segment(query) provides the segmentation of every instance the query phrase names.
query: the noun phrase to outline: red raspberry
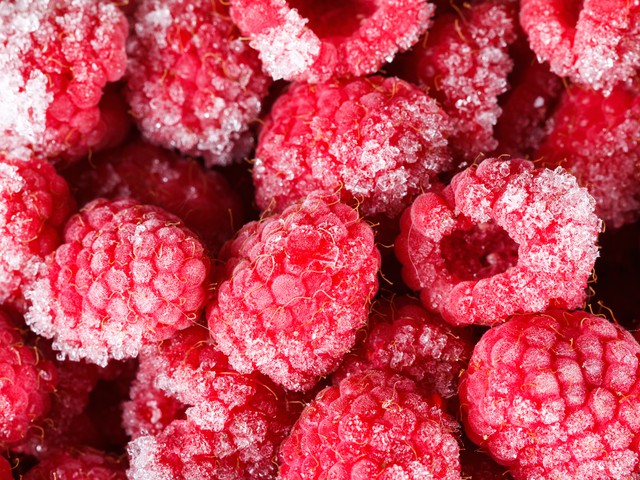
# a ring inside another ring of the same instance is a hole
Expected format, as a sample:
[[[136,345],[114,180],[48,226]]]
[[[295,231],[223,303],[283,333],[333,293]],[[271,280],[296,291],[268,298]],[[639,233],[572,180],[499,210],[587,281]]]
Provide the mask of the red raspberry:
[[[20,0],[1,3],[0,8],[0,76],[0,151],[11,157],[26,158],[32,156],[79,158],[91,150],[106,147],[112,140],[121,138],[114,131],[122,132],[128,125],[124,109],[119,110],[108,103],[100,103],[105,85],[122,78],[126,67],[125,41],[128,29],[125,17],[115,5],[108,1],[82,0],[52,2],[47,0]]]
[[[364,343],[360,345],[354,368],[346,364],[346,375],[365,368],[371,368],[399,373],[411,378],[427,389],[446,399],[454,397],[457,393],[458,378],[470,358],[473,347],[470,337],[466,331],[455,329],[442,320],[437,314],[427,312],[418,301],[407,297],[394,297],[391,301],[381,300],[374,303],[369,319],[370,330]],[[355,360],[350,358],[348,364]]]
[[[515,30],[517,22],[515,6],[502,0],[488,0],[459,10],[455,13],[439,15],[425,37],[425,41],[419,44],[402,58],[400,67],[402,74],[417,84],[429,86],[429,93],[439,101],[450,118],[453,130],[450,145],[456,157],[468,161],[473,161],[478,155],[490,152],[498,146],[493,134],[493,129],[501,112],[497,98],[508,89],[507,77],[513,66],[507,48],[516,39]]]
[[[518,158],[535,158],[535,151],[540,145],[546,135],[544,126],[564,88],[561,78],[550,71],[548,64],[538,62],[532,53],[524,51],[510,78],[511,90],[503,96],[502,111],[495,128],[495,136],[499,142],[499,146],[495,151],[500,154],[508,154]]]
[[[170,151],[136,140],[119,147],[93,156],[90,160],[80,163],[64,173],[74,188],[74,195],[81,206],[98,197],[110,199],[133,198],[142,203],[156,205],[181,218],[187,226],[199,235],[212,253],[217,252],[223,243],[231,237],[235,231],[234,225],[241,225],[243,218],[242,206],[239,195],[235,193],[223,175],[212,170],[206,170],[194,159],[184,158]]]
[[[345,378],[336,386],[327,387],[318,394],[313,402],[306,407],[290,435],[283,443],[280,450],[281,464],[279,472],[279,479],[315,479],[334,478],[338,479],[361,478],[387,480],[460,479],[459,447],[453,433],[458,425],[437,406],[431,404],[412,380],[398,375],[372,370]]]
[[[295,84],[276,101],[260,133],[253,172],[257,204],[263,209],[272,208],[279,211],[316,189],[328,193],[340,191],[341,199],[349,204],[360,204],[365,215],[384,214],[395,217],[410,203],[413,197],[428,187],[437,173],[452,167],[446,139],[448,133],[446,116],[433,100],[422,91],[401,79],[374,77],[335,81],[318,85]]]
[[[8,314],[0,309],[0,448],[6,449],[19,446],[28,436],[32,428],[36,428],[37,422],[47,414],[50,408],[51,394],[57,382],[57,373],[55,367],[50,362],[40,358],[36,349],[26,343],[24,334]]]
[[[376,72],[384,62],[390,61],[396,53],[410,48],[428,28],[434,9],[433,5],[422,0],[369,0],[338,2],[311,2],[299,0],[231,0],[231,16],[243,33],[251,38],[250,45],[258,51],[265,69],[273,78],[317,83],[327,81],[333,77],[361,76]]]
[[[478,166],[460,172],[440,194],[428,193],[421,195],[405,213],[401,221],[401,233],[396,242],[396,253],[403,266],[403,278],[410,288],[421,291],[421,300],[425,306],[442,314],[445,320],[453,324],[493,324],[515,313],[542,311],[548,307],[577,308],[583,304],[587,283],[598,253],[596,242],[602,224],[594,213],[594,201],[584,188],[579,187],[575,178],[560,168],[535,170],[532,161],[487,159]]]
[[[8,460],[0,455],[0,480],[13,480],[14,478],[12,474],[12,467]]]
[[[22,290],[34,280],[41,263],[60,243],[64,224],[75,208],[67,183],[58,175],[53,167],[45,160],[35,159],[29,161],[21,160],[12,160],[0,155],[0,304],[10,303],[23,310]]]
[[[309,390],[320,377],[336,369],[345,353],[353,347],[357,330],[365,325],[370,301],[378,287],[376,275],[380,264],[380,255],[374,244],[373,232],[354,210],[330,197],[310,195],[303,202],[293,205],[280,214],[245,225],[234,239],[224,246],[221,255],[226,262],[227,280],[220,286],[217,300],[208,309],[208,321],[212,336],[225,354],[229,355],[231,365],[243,374],[258,370],[290,390]]]
[[[537,157],[543,159],[543,164],[550,167],[561,165],[578,178],[596,200],[596,213],[610,226],[619,227],[626,223],[632,223],[640,218],[640,143],[637,138],[640,127],[640,83],[633,89],[618,86],[606,97],[599,93],[573,86],[564,92],[559,105],[547,126],[550,133],[538,150]]]
[[[616,83],[632,78],[640,65],[640,5],[637,1],[619,0],[595,0],[577,1],[539,0],[521,0],[520,22],[528,37],[532,49],[542,61],[549,61],[552,71],[561,76],[568,76],[575,82],[585,84],[591,88],[608,93]]]
[[[208,165],[225,165],[249,153],[254,143],[248,124],[259,116],[261,103],[269,87],[270,79],[263,73],[256,53],[240,38],[235,26],[228,17],[226,2],[206,0],[139,0],[132,35],[129,40],[128,96],[132,112],[145,138],[152,143],[169,148],[176,148],[184,154],[204,157]]]
[[[274,460],[278,446],[289,431],[293,421],[287,414],[283,391],[267,379],[257,374],[243,375],[233,370],[228,364],[226,357],[209,341],[207,330],[199,325],[177,333],[173,338],[157,347],[145,350],[141,356],[140,369],[132,391],[132,399],[125,407],[125,419],[137,434],[128,447],[132,467],[128,473],[131,480],[154,478],[159,479],[185,480],[211,478],[225,480],[274,478],[276,466]],[[149,389],[183,406],[174,418],[169,415],[157,423],[158,406],[145,391]],[[143,426],[150,425],[149,419],[153,425],[149,432]]]
[[[199,240],[174,216],[157,207],[139,204],[128,199],[111,202],[104,199],[97,199],[87,205],[67,223],[64,242],[49,258],[47,272],[26,295],[33,303],[26,315],[27,322],[36,333],[54,340],[53,347],[72,360],[84,359],[105,366],[108,360],[135,357],[142,345],[157,342],[190,325],[196,320],[205,301],[209,261]]]
[[[96,480],[126,480],[124,460],[113,457],[102,452],[84,447],[75,448],[60,449],[50,452],[34,467],[21,477],[24,480],[75,480],[81,478]]]
[[[530,314],[513,317],[509,322],[489,330],[476,345],[470,364],[461,381],[460,396],[466,430],[472,440],[486,448],[498,462],[508,466],[515,479],[628,479],[639,466],[640,438],[640,404],[637,400],[640,393],[640,346],[627,331],[603,318],[586,313],[554,310],[541,314]]]

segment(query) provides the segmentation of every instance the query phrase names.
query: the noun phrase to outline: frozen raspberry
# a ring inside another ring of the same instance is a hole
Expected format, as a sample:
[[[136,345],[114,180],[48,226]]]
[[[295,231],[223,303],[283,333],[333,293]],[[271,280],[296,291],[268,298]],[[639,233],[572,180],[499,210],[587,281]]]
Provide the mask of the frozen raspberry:
[[[0,124],[0,152],[10,157],[27,158],[31,156],[60,157],[67,159],[79,158],[92,150],[105,147],[114,139],[114,131],[120,131],[127,126],[126,110],[112,106],[112,102],[100,103],[105,85],[122,78],[126,67],[125,41],[128,29],[126,18],[112,2],[97,0],[69,0],[52,2],[48,0],[17,0],[1,2],[0,7]]]
[[[390,61],[397,52],[406,50],[416,43],[429,26],[435,6],[422,0],[357,0],[318,2],[299,0],[231,0],[231,16],[244,34],[250,37],[250,45],[258,51],[266,71],[275,79],[314,82],[323,82],[335,77],[363,76],[378,71],[384,62]]]
[[[637,138],[640,127],[640,82],[633,90],[622,85],[613,89],[607,97],[600,93],[574,86],[565,92],[556,111],[547,126],[550,132],[535,155],[543,160],[543,164],[550,167],[561,165],[577,177],[580,183],[587,188],[596,201],[596,212],[608,226],[619,227],[626,223],[634,222],[640,218],[640,143]]]
[[[403,266],[403,277],[408,286],[421,292],[421,300],[425,306],[441,313],[445,320],[454,324],[492,324],[518,312],[539,312],[549,307],[578,308],[583,304],[587,283],[598,253],[596,242],[602,224],[594,213],[594,201],[585,188],[579,187],[575,178],[561,168],[535,170],[532,162],[521,160],[486,159],[479,166],[470,168],[456,175],[449,186],[440,193],[422,194],[403,215],[400,235],[396,243],[396,253]]]
[[[258,374],[242,375],[230,367],[225,356],[208,339],[207,330],[199,325],[177,333],[170,341],[145,350],[141,356],[140,369],[132,390],[132,399],[125,407],[125,422],[138,434],[128,446],[131,464],[128,474],[131,480],[154,479],[189,480],[209,478],[224,480],[248,480],[274,478],[276,469],[275,458],[278,446],[289,431],[296,417],[290,418],[287,412],[282,389]],[[174,419],[159,410],[159,405],[145,392],[148,388],[182,405]],[[139,420],[144,428],[135,425]],[[152,426],[149,431],[143,425]]]
[[[204,157],[208,165],[225,165],[249,153],[254,142],[248,125],[260,114],[262,99],[266,94],[271,80],[262,71],[257,54],[245,42],[228,16],[226,2],[214,0],[139,0],[132,34],[127,46],[130,57],[127,86],[132,113],[145,138],[152,143],[169,148],[176,148],[184,154]]]
[[[303,411],[290,436],[283,442],[280,452],[281,463],[279,474],[282,480],[294,479],[359,478],[387,480],[460,479],[459,446],[453,434],[457,425],[436,405],[431,404],[412,380],[399,375],[372,370],[345,378],[338,386],[326,387]]]
[[[451,327],[436,314],[427,312],[418,301],[407,297],[395,297],[391,300],[381,299],[374,303],[369,319],[369,332],[364,342],[359,347],[355,358],[349,357],[342,367],[338,379],[363,369],[387,370],[407,376],[418,382],[421,386],[447,399],[457,395],[458,378],[470,358],[473,345],[467,332]],[[355,361],[356,365],[347,365]]]
[[[357,330],[366,324],[369,304],[378,287],[376,275],[380,264],[380,255],[374,244],[373,232],[354,210],[330,197],[311,195],[302,202],[291,206],[282,213],[245,225],[233,240],[224,245],[221,255],[226,262],[227,280],[220,286],[217,299],[207,311],[210,332],[222,351],[229,356],[231,365],[240,372],[247,373],[257,369],[290,390],[309,390],[320,377],[336,369],[343,355],[353,347]]]
[[[37,428],[35,424],[49,412],[51,398],[51,394],[55,387],[57,380],[57,373],[55,367],[48,361],[40,358],[37,350],[26,343],[24,334],[8,314],[0,309],[0,447],[4,449],[16,447],[26,439],[31,432],[31,428]]]
[[[513,4],[499,0],[489,0],[459,9],[457,13],[439,15],[425,37],[425,42],[419,43],[402,59],[400,67],[402,74],[415,83],[428,86],[430,93],[439,101],[450,118],[453,130],[450,145],[457,158],[470,162],[482,153],[487,154],[497,147],[497,142],[493,135],[493,130],[501,111],[498,102],[498,97],[508,89],[507,77],[513,66],[508,50],[508,45],[515,40],[516,12]]]
[[[515,316],[510,321],[488,331],[475,347],[469,367],[461,380],[460,397],[467,434],[473,441],[487,449],[498,462],[508,467],[515,479],[628,479],[639,466],[640,438],[640,404],[637,400],[640,393],[640,346],[627,331],[603,318],[583,312],[553,310],[545,313]]]
[[[399,214],[417,194],[426,189],[437,173],[453,167],[447,148],[448,129],[446,116],[433,100],[416,87],[399,79],[374,76],[349,80],[335,80],[330,83],[317,85],[295,84],[276,101],[260,133],[253,172],[257,204],[263,209],[281,210],[314,190],[330,193],[339,191],[343,201],[359,205],[366,216],[381,213],[391,217]]]
[[[12,469],[12,467],[9,461],[5,458],[1,456],[0,457],[0,480],[13,480]]]
[[[231,237],[238,226],[243,224],[243,215],[241,201],[222,174],[211,170],[206,170],[194,159],[184,158],[170,151],[151,145],[139,140],[135,140],[123,146],[100,153],[64,172],[74,190],[74,195],[81,206],[98,197],[112,199],[133,198],[141,202],[159,206],[182,219],[188,227],[198,234],[212,253],[217,252],[223,243]]]
[[[49,257],[47,272],[26,295],[33,302],[26,316],[27,322],[37,334],[54,339],[53,347],[72,360],[84,359],[105,366],[108,360],[135,357],[142,345],[157,342],[190,325],[196,320],[205,301],[209,261],[199,240],[178,219],[158,207],[143,205],[127,199],[112,202],[104,199],[97,199],[87,205],[67,223],[64,243]]]
[[[75,480],[81,478],[95,480],[126,480],[125,465],[123,459],[110,456],[100,451],[87,448],[67,448],[50,452],[34,467],[21,477],[24,480]]]
[[[569,1],[549,0],[521,0],[520,22],[528,36],[531,47],[540,60],[548,61],[553,72],[561,76],[568,76],[574,81],[607,93],[617,83],[632,78],[640,66],[640,5],[637,1],[619,0],[604,1],[600,0]]]
[[[502,111],[495,128],[495,136],[500,143],[496,150],[497,154],[508,154],[518,158],[535,158],[535,152],[542,142],[546,135],[545,124],[556,104],[564,88],[561,78],[550,71],[547,63],[539,63],[530,52],[520,53],[520,60],[509,78],[511,89],[503,96]]]
[[[10,303],[23,310],[22,290],[34,280],[44,257],[52,252],[61,242],[63,226],[75,208],[75,204],[70,194],[68,185],[48,162],[38,159],[28,160],[12,160],[0,155],[0,304]]]

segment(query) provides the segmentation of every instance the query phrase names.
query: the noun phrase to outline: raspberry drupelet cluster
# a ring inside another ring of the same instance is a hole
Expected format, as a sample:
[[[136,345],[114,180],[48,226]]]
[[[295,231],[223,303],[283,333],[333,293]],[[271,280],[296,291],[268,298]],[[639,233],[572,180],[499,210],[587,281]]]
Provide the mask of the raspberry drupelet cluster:
[[[32,0],[0,0],[0,479],[219,480],[637,480],[640,476],[640,158],[640,0]]]

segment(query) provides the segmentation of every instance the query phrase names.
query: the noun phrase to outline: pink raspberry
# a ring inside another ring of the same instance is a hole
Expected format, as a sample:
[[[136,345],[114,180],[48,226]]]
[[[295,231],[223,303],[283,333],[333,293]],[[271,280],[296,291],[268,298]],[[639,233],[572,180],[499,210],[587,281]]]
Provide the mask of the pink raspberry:
[[[460,479],[459,447],[455,437],[456,423],[437,406],[432,404],[413,381],[400,375],[373,370],[346,377],[338,386],[327,387],[305,408],[290,435],[281,445],[279,478],[283,480],[295,479],[362,478],[386,480],[405,479],[409,480],[430,479]]]
[[[21,477],[24,480],[75,480],[81,478],[96,480],[126,480],[124,459],[108,455],[103,452],[84,447],[76,448],[59,449],[49,453],[34,467]]]
[[[402,216],[401,233],[396,242],[396,253],[403,266],[403,278],[410,288],[421,291],[421,300],[428,308],[441,313],[444,319],[453,324],[494,324],[517,312],[540,312],[551,306],[563,308],[579,308],[585,300],[585,289],[598,253],[596,242],[602,224],[594,213],[594,201],[585,188],[579,187],[575,178],[558,166],[557,170],[535,169],[533,163],[525,160],[487,159],[477,166],[459,173],[441,193],[422,194]]]
[[[0,154],[0,303],[13,305],[24,310],[22,292],[35,278],[44,257],[54,251],[61,241],[63,226],[75,208],[75,204],[70,194],[68,185],[48,162],[40,159],[24,160],[12,160]]]
[[[571,80],[608,93],[616,83],[628,80],[635,76],[640,64],[640,4],[634,1],[620,0],[603,1],[599,0],[571,1],[547,0],[521,0],[520,22],[528,37],[532,49],[541,60],[549,62],[553,72],[561,76],[568,76]]]
[[[426,34],[424,42],[418,44],[406,55],[402,57],[399,68],[404,76],[418,84],[428,86],[430,94],[439,101],[450,118],[453,133],[449,141],[452,150],[457,158],[470,162],[480,155],[489,153],[497,147],[497,142],[492,133],[501,112],[497,98],[508,89],[507,77],[513,66],[507,47],[516,39],[517,14],[514,5],[502,0],[490,0],[476,3],[453,13],[437,16],[433,26]]]
[[[37,334],[54,339],[53,347],[72,360],[84,359],[105,366],[108,360],[135,357],[142,345],[155,343],[192,324],[197,318],[205,302],[209,262],[202,244],[177,218],[158,207],[143,205],[127,199],[112,202],[104,199],[97,199],[87,205],[67,223],[64,242],[49,258],[45,274],[26,295],[32,304],[26,315],[27,322]]]
[[[369,0],[338,2],[313,2],[298,0],[231,0],[231,16],[242,32],[251,38],[250,45],[258,51],[266,71],[275,79],[280,79],[318,83],[327,81],[333,77],[363,76],[378,71],[384,62],[390,61],[397,52],[406,50],[416,43],[429,26],[435,6],[422,0]]]
[[[640,346],[627,331],[603,318],[584,312],[553,310],[545,313],[515,316],[509,321],[488,331],[475,347],[470,364],[461,381],[460,396],[466,430],[472,440],[487,449],[498,462],[509,467],[515,479],[551,478],[564,479],[582,478],[586,480],[631,478],[639,466],[640,440],[640,404],[637,400],[640,393]]]
[[[366,361],[361,363],[360,368],[373,368],[379,370],[386,370],[402,374],[416,381],[424,388],[434,392],[446,399],[454,397],[457,393],[458,378],[469,360],[473,346],[468,332],[451,327],[436,314],[427,312],[417,300],[406,297],[394,297],[391,301],[381,300],[374,303],[369,319],[369,331],[364,343],[360,345],[358,357]]]
[[[421,90],[399,79],[375,76],[348,80],[337,80],[321,85],[294,84],[275,102],[260,133],[253,172],[258,207],[279,211],[315,190],[330,193],[339,191],[343,202],[358,204],[366,215],[384,214],[390,217],[398,215],[418,193],[426,189],[435,175],[453,166],[447,147],[448,128],[446,116],[433,100]]]
[[[243,211],[239,196],[231,187],[223,175],[213,170],[206,170],[194,159],[181,157],[173,152],[148,144],[140,140],[135,140],[122,146],[100,153],[64,172],[74,188],[74,195],[81,206],[98,197],[111,199],[134,198],[140,202],[159,206],[182,219],[188,227],[197,233],[212,253],[217,252],[223,243],[231,237],[243,220]]]
[[[543,164],[550,167],[561,165],[578,178],[581,184],[587,188],[596,201],[596,212],[608,226],[617,227],[640,219],[640,143],[637,138],[640,127],[640,83],[632,89],[621,85],[613,89],[608,96],[574,86],[565,91],[557,108],[547,126],[549,134],[536,153],[537,158],[542,158]]]
[[[0,103],[0,149],[5,155],[16,158],[35,156],[72,160],[83,156],[90,151],[108,146],[113,141],[119,140],[128,127],[125,110],[113,105],[113,99],[100,103],[107,82],[114,82],[123,76],[126,66],[125,41],[128,29],[125,17],[112,2],[97,0],[52,1],[44,0],[18,0],[3,3],[0,7]]]
[[[227,2],[206,0],[187,1],[181,0],[138,0],[132,35],[128,43],[129,63],[127,89],[132,112],[143,135],[149,142],[169,148],[176,148],[186,155],[204,156],[208,165],[226,165],[248,153],[254,144],[249,125],[260,114],[262,98],[267,94],[270,80],[262,71],[257,54],[245,42],[228,16]]]
[[[276,467],[274,460],[278,447],[294,422],[287,413],[283,390],[258,374],[244,375],[232,370],[225,356],[209,341],[206,329],[198,325],[178,333],[171,339],[155,347],[147,348],[141,356],[139,373],[132,390],[132,400],[125,405],[125,421],[136,434],[128,447],[131,463],[128,475],[131,480],[152,478],[157,479],[187,480],[208,478],[226,480],[274,478]],[[149,390],[159,397],[163,396],[181,406],[174,418],[159,411],[160,405],[151,399]],[[156,421],[163,415],[162,422]]]
[[[369,304],[378,287],[376,275],[380,264],[380,255],[374,244],[373,232],[352,208],[338,202],[333,198],[314,194],[276,215],[245,225],[233,240],[224,245],[221,255],[226,262],[227,280],[220,286],[217,299],[208,309],[207,316],[211,334],[234,368],[243,373],[258,370],[286,388],[297,391],[310,389],[320,377],[336,369],[345,353],[353,347],[357,330],[366,324]]]
[[[35,429],[37,424],[49,411],[51,400],[51,394],[54,390],[57,382],[57,373],[55,367],[50,362],[39,357],[37,349],[29,345],[25,340],[25,332],[20,329],[6,311],[0,310],[0,426],[0,447],[4,449],[18,447],[31,433],[31,429]]]

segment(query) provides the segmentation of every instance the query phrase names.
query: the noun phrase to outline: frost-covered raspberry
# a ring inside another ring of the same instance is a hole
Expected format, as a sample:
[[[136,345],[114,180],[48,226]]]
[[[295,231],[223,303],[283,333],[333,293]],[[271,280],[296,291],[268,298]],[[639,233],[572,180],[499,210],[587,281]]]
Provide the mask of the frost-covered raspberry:
[[[406,297],[394,297],[391,301],[379,300],[373,305],[369,320],[369,331],[365,341],[359,348],[359,357],[367,360],[361,366],[400,373],[413,379],[423,387],[431,390],[447,400],[457,394],[458,378],[470,358],[473,345],[467,332],[450,326],[436,314],[426,311],[417,300]]]
[[[0,153],[16,158],[35,156],[71,159],[79,158],[90,151],[107,146],[121,135],[114,135],[114,131],[127,131],[126,110],[113,106],[113,101],[100,103],[107,82],[114,82],[123,76],[126,66],[125,41],[128,29],[126,18],[112,2],[99,0],[50,1],[46,0],[18,0],[0,2],[0,143]]]
[[[244,375],[232,370],[226,358],[208,339],[208,333],[204,327],[197,325],[178,333],[171,339],[142,352],[138,375],[132,389],[132,400],[125,405],[125,423],[135,435],[128,447],[131,463],[128,475],[131,480],[153,479],[190,480],[209,478],[224,480],[248,480],[274,478],[276,469],[275,458],[278,446],[289,431],[296,417],[288,414],[283,390],[259,374]],[[160,405],[147,394],[149,390],[180,406],[173,415],[159,411]]]
[[[55,388],[57,381],[57,372],[52,363],[44,359],[40,358],[36,349],[27,344],[24,334],[9,315],[4,311],[0,309],[0,447],[4,449],[18,446],[26,439],[39,420],[48,413],[51,401],[51,394]]]
[[[454,324],[492,324],[518,312],[539,312],[549,307],[578,308],[584,303],[586,286],[598,253],[596,242],[602,224],[594,212],[595,202],[585,188],[580,187],[574,177],[559,167],[554,170],[534,168],[533,163],[525,160],[489,159],[456,175],[449,186],[440,193],[422,194],[402,216],[401,231],[396,243],[396,253],[403,266],[403,278],[411,289],[420,290],[422,303],[430,309],[440,312],[445,320]]]
[[[455,156],[461,160],[472,161],[479,155],[491,152],[498,144],[492,132],[501,112],[497,98],[508,89],[507,77],[513,66],[507,47],[516,39],[517,15],[513,3],[496,0],[488,0],[460,9],[456,12],[437,16],[424,41],[419,43],[401,59],[400,69],[403,76],[418,84],[429,86],[429,93],[438,100],[450,118],[453,132],[449,142]]]
[[[98,197],[112,199],[133,198],[143,203],[156,205],[177,216],[202,239],[212,253],[217,252],[223,243],[231,237],[243,219],[242,205],[239,197],[222,174],[212,170],[206,170],[194,159],[181,157],[173,152],[146,143],[140,140],[135,140],[122,146],[92,156],[90,160],[79,163],[63,173],[73,187],[73,195],[81,206]]]
[[[377,276],[380,258],[370,226],[360,219],[356,211],[330,197],[310,195],[305,200],[286,209],[282,213],[245,225],[234,239],[224,245],[221,255],[226,262],[227,278],[219,288],[217,301],[213,302],[207,313],[210,331],[222,351],[229,356],[231,365],[240,372],[247,373],[257,370],[269,376],[276,382],[292,390],[308,390],[324,375],[336,369],[343,355],[353,347],[357,330],[366,324],[369,304],[378,287]]]
[[[435,175],[453,166],[447,147],[448,126],[446,116],[433,100],[423,91],[400,79],[375,76],[348,80],[337,80],[320,85],[294,84],[275,102],[260,133],[253,172],[257,204],[263,209],[281,210],[314,190],[330,193],[339,191],[343,201],[359,205],[364,215],[383,214],[395,217],[410,203],[413,197],[428,187]]]
[[[637,138],[640,127],[640,84],[632,89],[622,85],[615,87],[607,97],[600,93],[574,86],[565,91],[557,108],[547,126],[549,133],[537,152],[536,157],[542,159],[542,164],[550,167],[561,165],[577,177],[581,185],[585,186],[596,201],[596,212],[608,226],[619,227],[626,223],[632,223],[640,218],[640,143]]]
[[[617,83],[631,79],[640,67],[640,5],[637,1],[619,0],[602,1],[598,0],[571,1],[551,0],[522,0],[520,11],[520,22],[528,37],[532,49],[541,60],[549,62],[552,71],[561,76],[567,76],[576,82],[606,93]]]
[[[169,148],[176,148],[184,154],[204,157],[208,164],[225,165],[249,153],[254,142],[248,124],[257,118],[261,109],[262,98],[266,95],[271,80],[262,71],[257,54],[245,42],[228,16],[226,2],[215,0],[138,0],[133,33],[128,42],[129,60],[127,90],[132,113],[145,138],[152,143]]]
[[[553,110],[564,88],[562,79],[550,71],[547,63],[539,63],[532,52],[515,50],[519,58],[509,79],[511,89],[502,98],[502,112],[495,127],[494,132],[499,145],[495,152],[500,155],[507,154],[517,158],[535,158],[535,152],[546,136],[545,123]]]
[[[365,478],[385,480],[405,479],[410,480],[428,479],[449,480],[460,479],[459,447],[453,433],[457,424],[436,405],[430,403],[414,381],[400,375],[373,370],[346,377],[336,386],[327,387],[305,408],[290,435],[281,446],[279,475],[282,480],[296,479],[353,478]]]
[[[53,347],[72,360],[84,359],[105,366],[108,360],[135,357],[142,345],[157,342],[190,325],[196,320],[205,302],[209,262],[202,244],[176,217],[157,207],[139,204],[131,199],[112,201],[97,198],[69,220],[65,229],[65,242],[48,258],[46,272],[25,295],[32,303],[26,315],[27,322],[37,334],[54,339]]]
[[[313,2],[301,0],[231,0],[231,16],[244,34],[250,37],[250,45],[258,51],[266,71],[275,79],[315,82],[324,82],[333,77],[361,76],[376,72],[386,62],[391,61],[396,53],[410,48],[428,28],[434,9],[433,5],[423,0],[369,0],[338,2]]]
[[[35,279],[40,265],[46,255],[50,254],[61,242],[63,226],[75,208],[75,204],[69,192],[69,188],[65,180],[59,176],[49,163],[42,159],[22,160],[13,160],[0,155],[0,304],[10,303],[22,310],[22,290]]]
[[[508,466],[515,479],[628,479],[639,466],[640,440],[640,404],[637,400],[640,393],[640,346],[627,331],[603,318],[579,311],[575,312],[554,310],[539,314],[520,315],[486,333],[476,346],[468,369],[461,380],[460,397],[467,434],[473,441],[487,449],[498,462]]]
[[[126,480],[125,463],[123,459],[108,455],[103,452],[84,447],[78,448],[59,449],[48,453],[38,464],[21,477],[24,480],[75,480],[81,478],[96,480]]]

